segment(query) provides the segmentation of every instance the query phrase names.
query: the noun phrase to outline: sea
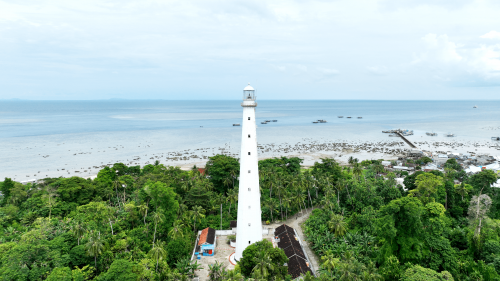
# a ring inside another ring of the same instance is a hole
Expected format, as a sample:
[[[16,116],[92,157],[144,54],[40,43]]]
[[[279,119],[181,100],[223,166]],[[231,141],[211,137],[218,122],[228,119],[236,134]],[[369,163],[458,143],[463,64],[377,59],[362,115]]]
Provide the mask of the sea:
[[[157,100],[41,101],[12,101],[0,100],[0,182],[5,176],[20,181],[52,177],[96,174],[103,165],[119,162],[143,165],[154,162],[156,156],[164,156],[160,162],[166,165],[183,164],[167,162],[165,155],[196,154],[203,156],[211,156],[224,151],[238,156],[240,147],[241,128],[232,124],[242,123],[242,108],[239,100],[183,101]],[[490,138],[500,136],[500,101],[391,101],[357,100],[258,100],[256,109],[257,123],[257,139],[259,144],[291,144],[313,142],[373,142],[388,141],[389,137],[381,131],[392,129],[406,129],[415,131],[409,139],[481,142],[494,142]],[[428,137],[425,132],[436,132],[438,137]],[[311,123],[322,118],[328,123]],[[456,134],[454,138],[444,137],[448,133]],[[278,120],[265,124],[260,123],[266,120]]]

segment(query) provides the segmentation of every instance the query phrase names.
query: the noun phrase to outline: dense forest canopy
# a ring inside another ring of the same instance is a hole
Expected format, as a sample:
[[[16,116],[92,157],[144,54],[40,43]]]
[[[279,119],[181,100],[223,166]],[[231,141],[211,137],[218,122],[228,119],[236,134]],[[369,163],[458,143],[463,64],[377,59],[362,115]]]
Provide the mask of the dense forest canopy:
[[[444,172],[388,173],[379,161],[364,161],[359,163],[353,158],[345,168],[332,159],[323,159],[308,170],[301,168],[302,159],[281,157],[259,161],[262,214],[263,221],[284,221],[298,213],[312,213],[303,226],[307,241],[321,262],[317,277],[305,276],[306,280],[500,280],[500,200],[498,188],[492,187],[498,176],[488,169],[469,177],[453,159],[445,165]],[[121,163],[102,169],[94,180],[79,178],[48,178],[38,183],[24,185],[6,178],[0,185],[0,280],[189,280],[199,265],[190,262],[197,231],[207,227],[227,229],[237,214],[239,164],[237,159],[222,154],[210,158],[204,172],[194,168],[188,172],[159,164],[129,167]],[[283,266],[286,258],[282,250],[273,248],[263,241],[252,245],[243,254],[244,258],[232,272],[215,263],[210,270],[210,280],[291,280]],[[397,176],[404,177],[405,189],[395,181]],[[429,162],[424,157],[414,163]]]

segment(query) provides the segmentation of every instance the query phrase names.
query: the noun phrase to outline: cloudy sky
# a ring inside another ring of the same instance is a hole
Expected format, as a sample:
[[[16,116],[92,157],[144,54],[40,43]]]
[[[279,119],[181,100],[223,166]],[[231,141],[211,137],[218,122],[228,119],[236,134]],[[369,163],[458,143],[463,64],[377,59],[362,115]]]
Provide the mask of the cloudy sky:
[[[500,1],[496,0],[276,0],[112,0],[89,0],[79,1],[57,0],[0,0],[0,99],[102,99],[115,98],[140,99],[238,99],[242,89],[249,81],[256,88],[261,99],[500,99]]]

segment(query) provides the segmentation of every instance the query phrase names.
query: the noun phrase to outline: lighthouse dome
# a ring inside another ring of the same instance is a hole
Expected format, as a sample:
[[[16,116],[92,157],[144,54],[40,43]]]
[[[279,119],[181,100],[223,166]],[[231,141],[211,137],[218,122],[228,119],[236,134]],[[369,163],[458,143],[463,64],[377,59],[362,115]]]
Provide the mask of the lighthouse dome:
[[[244,89],[244,91],[254,91],[254,89],[251,85],[250,87],[250,83],[248,83],[248,84]]]

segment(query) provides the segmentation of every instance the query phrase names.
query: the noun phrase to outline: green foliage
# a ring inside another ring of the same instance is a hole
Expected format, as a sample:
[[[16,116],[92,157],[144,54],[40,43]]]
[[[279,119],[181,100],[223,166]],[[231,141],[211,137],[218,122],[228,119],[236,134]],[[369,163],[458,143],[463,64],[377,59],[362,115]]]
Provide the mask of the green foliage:
[[[401,279],[403,281],[438,281],[451,280],[449,281],[455,280],[449,272],[445,271],[439,273],[433,270],[428,268],[424,268],[418,265],[412,267],[407,269],[404,273]]]
[[[239,164],[238,159],[229,156],[223,155],[217,155],[208,158],[209,160],[206,164],[206,175],[210,176],[210,180],[216,190],[220,193],[225,194],[229,187],[225,182],[225,180],[229,179],[232,181],[236,180],[239,174]]]
[[[108,271],[104,273],[99,276],[98,280],[103,281],[113,281],[117,280],[124,281],[134,281],[138,280],[139,274],[138,275],[139,270],[137,267],[137,265],[129,261],[121,259],[115,259],[111,265]]]
[[[54,268],[53,270],[47,278],[46,280],[49,281],[73,281],[72,273],[69,267],[56,267],[58,268]]]
[[[264,271],[268,272],[264,278],[270,281],[270,277],[279,276],[282,278],[287,275],[287,268],[283,265],[289,261],[282,249],[277,248],[273,248],[272,243],[267,240],[263,240],[248,246],[244,251],[241,259],[238,264],[243,275],[248,277],[252,275],[252,273],[259,263],[258,271]]]

